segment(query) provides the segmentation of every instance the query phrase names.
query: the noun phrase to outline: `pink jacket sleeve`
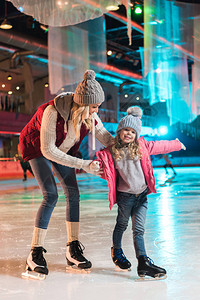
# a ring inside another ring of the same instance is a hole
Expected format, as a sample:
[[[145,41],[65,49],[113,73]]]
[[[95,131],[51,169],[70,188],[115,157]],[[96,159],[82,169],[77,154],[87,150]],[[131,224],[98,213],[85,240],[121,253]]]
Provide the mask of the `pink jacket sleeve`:
[[[172,152],[181,150],[181,145],[180,141],[176,140],[169,140],[171,141],[166,140],[162,140],[160,141],[145,141],[146,148],[148,149],[150,155],[152,155],[163,154]]]

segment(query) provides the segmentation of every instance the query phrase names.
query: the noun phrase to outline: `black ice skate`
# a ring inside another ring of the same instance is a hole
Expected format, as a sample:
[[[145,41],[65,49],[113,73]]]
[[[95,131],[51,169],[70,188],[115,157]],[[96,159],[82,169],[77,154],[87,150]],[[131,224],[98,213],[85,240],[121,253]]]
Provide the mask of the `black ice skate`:
[[[113,247],[111,247],[111,251],[112,259],[115,265],[121,269],[123,270],[130,271],[131,269],[131,263],[129,262],[124,254],[122,249],[117,249]]]
[[[24,273],[22,273],[22,277],[25,278],[30,278],[35,279],[44,280],[48,274],[48,270],[47,266],[46,261],[43,256],[43,252],[48,252],[42,247],[34,247],[31,251],[27,259],[26,266],[26,272]]]
[[[80,271],[81,270],[86,271],[86,272],[90,271],[91,266],[92,266],[91,262],[86,259],[83,255],[84,246],[77,240],[76,240],[68,243],[67,244],[66,257],[68,266],[70,267],[70,269],[68,268],[66,269],[69,270],[72,268],[72,269]]]
[[[138,259],[138,265],[137,269],[138,275],[142,278],[146,277],[144,276],[149,276],[154,278],[155,279],[164,279],[167,277],[166,272],[166,270],[160,267],[156,266],[150,258],[146,256],[140,256]]]

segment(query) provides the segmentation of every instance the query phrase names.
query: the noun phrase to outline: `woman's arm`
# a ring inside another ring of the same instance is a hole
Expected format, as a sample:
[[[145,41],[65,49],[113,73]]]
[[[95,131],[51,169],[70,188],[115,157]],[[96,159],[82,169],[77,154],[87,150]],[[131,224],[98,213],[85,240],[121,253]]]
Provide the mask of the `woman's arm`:
[[[41,151],[44,157],[59,164],[74,168],[80,169],[83,168],[86,172],[90,172],[90,168],[89,166],[92,161],[90,160],[85,160],[74,157],[67,154],[61,151],[56,145],[56,130],[57,116],[57,112],[55,108],[53,106],[49,105],[45,110],[43,114],[41,126],[40,137],[41,147]]]
[[[94,116],[96,120],[98,123],[95,127],[95,135],[97,139],[100,143],[106,147],[107,147],[113,143],[114,141],[114,139],[111,134],[107,131],[103,125],[102,121],[100,119],[96,113],[95,112]]]

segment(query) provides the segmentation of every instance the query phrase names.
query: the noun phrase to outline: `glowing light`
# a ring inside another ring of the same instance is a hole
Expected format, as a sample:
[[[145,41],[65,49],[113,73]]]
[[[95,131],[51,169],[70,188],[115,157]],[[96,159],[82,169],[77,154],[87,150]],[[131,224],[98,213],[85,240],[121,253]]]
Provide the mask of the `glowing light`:
[[[8,91],[8,93],[10,96],[13,92],[12,91]]]
[[[23,12],[23,7],[19,6],[21,7],[18,7],[18,10],[21,12]]]
[[[140,97],[138,96],[137,95],[136,100],[140,100]]]
[[[8,75],[7,79],[10,80],[12,80],[12,76],[10,75]]]
[[[158,133],[161,135],[166,135],[168,132],[168,127],[166,126],[160,126],[158,129]]]
[[[12,26],[10,22],[6,19],[3,19],[5,20],[1,23],[0,28],[3,29],[7,30],[12,28]]]
[[[135,14],[141,14],[142,13],[142,9],[141,6],[136,6],[135,11],[134,9]]]
[[[127,98],[128,98],[128,94],[125,94],[124,97]]]
[[[47,83],[45,83],[45,87],[48,87],[50,85]]]
[[[18,86],[17,85],[16,90],[19,90],[21,88]]]
[[[108,75],[105,75],[98,73],[96,74],[96,78],[108,81],[109,82],[111,82],[117,85],[119,85],[123,83],[123,80],[117,79],[119,78],[112,77]]]
[[[111,56],[113,52],[111,51],[113,50],[108,50],[107,53],[108,56]]]
[[[159,68],[158,68],[154,71],[159,74],[159,72],[160,74],[162,70]]]
[[[5,84],[2,84],[2,88],[5,88]]]
[[[118,10],[119,8],[119,6],[115,5],[109,5],[111,6],[107,6],[106,8],[109,12],[109,10],[114,11]]]

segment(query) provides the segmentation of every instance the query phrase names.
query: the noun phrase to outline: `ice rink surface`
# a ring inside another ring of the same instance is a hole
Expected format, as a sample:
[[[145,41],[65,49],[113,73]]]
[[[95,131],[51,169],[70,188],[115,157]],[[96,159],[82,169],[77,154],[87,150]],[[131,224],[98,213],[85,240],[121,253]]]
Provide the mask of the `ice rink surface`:
[[[0,300],[39,300],[43,299],[54,300],[100,300],[104,299],[121,300],[137,299],[144,300],[194,300],[199,299],[200,291],[200,168],[196,167],[176,168],[177,176],[165,175],[164,169],[154,169],[156,180],[157,194],[148,195],[148,208],[145,238],[148,256],[154,260],[155,264],[164,267],[167,271],[168,279],[157,281],[139,281],[136,270],[137,264],[133,247],[131,229],[131,221],[123,239],[123,251],[132,264],[132,272],[123,272],[117,271],[111,259],[112,234],[116,216],[116,205],[110,212],[107,197],[107,185],[105,181],[94,176],[86,174],[77,175],[81,194],[81,211],[80,240],[85,247],[84,255],[91,260],[93,266],[89,274],[75,273],[67,273],[65,256],[66,242],[65,215],[65,201],[61,187],[59,185],[59,201],[52,216],[47,234],[45,247],[47,251],[45,257],[48,263],[49,273],[45,281],[27,280],[21,278],[30,247],[35,216],[41,201],[41,195],[34,178],[28,179],[25,183],[20,180],[14,180],[0,181],[0,209],[1,213],[0,222]]]

